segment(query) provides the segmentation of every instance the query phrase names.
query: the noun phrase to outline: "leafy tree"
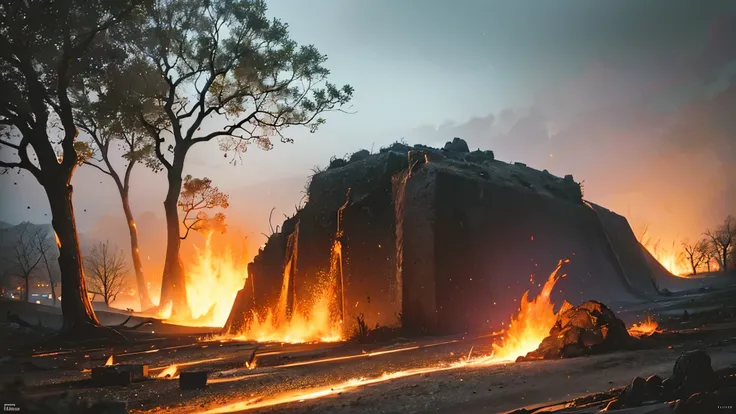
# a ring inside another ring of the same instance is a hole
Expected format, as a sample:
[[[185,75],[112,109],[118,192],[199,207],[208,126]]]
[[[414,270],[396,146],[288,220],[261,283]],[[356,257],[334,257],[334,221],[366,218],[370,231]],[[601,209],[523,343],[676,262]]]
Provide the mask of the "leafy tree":
[[[168,189],[164,204],[167,226],[167,243],[160,305],[171,302],[174,314],[189,314],[186,298],[185,274],[179,259],[180,241],[180,223],[177,206],[183,182],[183,170],[189,150],[197,144],[218,140],[221,150],[239,157],[252,143],[266,150],[273,148],[271,138],[277,137],[283,142],[292,142],[293,138],[286,134],[290,126],[305,126],[313,133],[325,120],[320,115],[326,112],[338,110],[351,100],[353,89],[348,85],[340,87],[326,81],[330,72],[323,65],[327,59],[313,46],[299,46],[289,36],[287,25],[276,19],[267,19],[265,0],[163,0],[156,3],[148,24],[144,41],[139,43],[127,68],[118,72],[119,80],[130,86],[125,100],[128,113],[135,114],[141,124],[155,141],[155,153],[167,173]]]
[[[178,204],[184,214],[182,223],[187,232],[180,239],[185,240],[191,230],[206,233],[217,231],[224,232],[226,228],[225,219],[225,215],[220,212],[216,213],[212,218],[205,210],[216,208],[228,208],[229,204],[229,195],[222,192],[216,187],[213,187],[210,179],[206,177],[202,179],[194,178],[188,174],[184,179],[182,192]]]
[[[73,91],[89,80],[105,73],[109,66],[118,64],[128,57],[117,44],[129,37],[130,30],[138,25],[121,24],[133,20],[140,10],[140,0],[124,2],[113,0],[86,1],[76,0],[55,1],[45,0],[9,0],[0,2],[0,126],[2,130],[0,145],[10,153],[14,153],[15,160],[0,160],[0,170],[17,169],[30,173],[43,188],[48,198],[52,215],[52,224],[59,242],[59,264],[62,280],[63,332],[86,330],[100,325],[87,296],[86,287],[73,209],[71,179],[78,161],[74,143],[78,133],[74,117]]]
[[[80,163],[93,167],[109,177],[114,183],[120,196],[130,238],[132,259],[141,309],[145,310],[153,307],[142,266],[142,262],[139,249],[138,231],[129,200],[131,174],[136,164],[143,164],[156,172],[160,171],[161,166],[153,151],[154,144],[150,138],[133,120],[127,119],[118,111],[115,91],[101,90],[99,86],[91,90],[82,90],[78,98],[77,120],[80,127],[88,137],[88,141],[76,141],[75,145]],[[126,164],[120,173],[113,164],[112,159],[115,148],[110,147],[117,143],[117,148]],[[98,98],[93,101],[90,96]]]
[[[124,260],[123,251],[110,246],[109,240],[97,244],[85,258],[85,262],[87,269],[87,276],[93,293],[97,293],[103,296],[105,304],[109,306],[116,298],[122,289],[124,281],[128,271]]]

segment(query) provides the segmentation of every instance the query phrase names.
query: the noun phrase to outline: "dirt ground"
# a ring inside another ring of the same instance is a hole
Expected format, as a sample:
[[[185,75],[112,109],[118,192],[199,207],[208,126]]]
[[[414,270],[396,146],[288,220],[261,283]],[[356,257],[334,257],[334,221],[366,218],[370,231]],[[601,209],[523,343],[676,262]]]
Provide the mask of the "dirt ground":
[[[3,354],[0,358],[0,381],[4,384],[19,378],[24,382],[23,398],[51,398],[67,390],[71,399],[123,401],[132,413],[255,412],[401,413],[412,412],[503,412],[525,406],[546,405],[626,385],[634,376],[669,375],[676,358],[686,350],[701,349],[710,353],[714,369],[736,367],[736,321],[733,316],[736,305],[736,288],[699,290],[620,310],[624,320],[641,320],[645,313],[652,314],[667,331],[641,344],[641,349],[563,360],[448,367],[451,363],[490,353],[493,336],[477,336],[407,339],[399,338],[383,343],[257,344],[249,342],[220,341],[211,338],[212,330],[177,327],[160,323],[134,335],[124,344],[88,347],[84,349],[45,349],[41,346],[18,346],[37,337],[37,333],[5,324],[1,329]],[[116,364],[148,364],[153,378],[175,363],[180,371],[207,370],[210,378],[206,390],[180,391],[177,379],[153,379],[123,387],[96,387],[91,383],[89,369],[102,364],[112,354]],[[106,315],[107,323],[121,323],[125,315]],[[256,351],[256,368],[245,367]],[[17,305],[0,302],[1,313]],[[26,308],[24,316],[35,322]]]

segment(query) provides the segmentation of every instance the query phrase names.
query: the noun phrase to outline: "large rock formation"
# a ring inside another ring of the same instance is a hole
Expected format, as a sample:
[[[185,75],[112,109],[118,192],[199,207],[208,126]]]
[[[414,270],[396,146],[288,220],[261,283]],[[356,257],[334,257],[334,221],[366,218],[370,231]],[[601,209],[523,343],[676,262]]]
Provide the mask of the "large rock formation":
[[[644,260],[637,257],[638,245],[625,218],[583,200],[580,187],[570,175],[561,178],[519,163],[511,164],[496,160],[492,151],[468,151],[466,142],[456,138],[442,149],[395,144],[373,155],[360,150],[347,160],[333,160],[327,170],[314,175],[308,188],[309,199],[304,208],[283,223],[280,233],[273,234],[249,267],[249,284],[239,295],[226,329],[238,329],[248,309],[272,306],[278,299],[287,262],[291,257],[289,299],[298,303],[308,297],[319,275],[329,271],[332,245],[336,239],[339,221],[343,257],[344,293],[341,297],[346,322],[363,313],[367,326],[402,324],[408,331],[444,333],[486,330],[501,326],[518,307],[517,301],[527,289],[533,297],[561,257],[572,259],[554,292],[552,300],[580,302],[592,298],[613,304],[640,300],[644,296],[657,294]],[[299,252],[287,251],[290,237]]]

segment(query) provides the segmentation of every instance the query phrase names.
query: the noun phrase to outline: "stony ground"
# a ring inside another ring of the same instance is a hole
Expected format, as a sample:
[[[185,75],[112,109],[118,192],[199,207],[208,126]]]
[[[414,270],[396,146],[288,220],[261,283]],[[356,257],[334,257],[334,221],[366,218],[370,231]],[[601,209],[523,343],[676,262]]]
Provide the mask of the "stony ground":
[[[4,384],[19,377],[26,384],[21,392],[10,397],[51,399],[67,390],[69,399],[124,401],[130,411],[137,413],[203,412],[220,408],[234,410],[248,408],[231,404],[247,401],[259,412],[371,412],[378,413],[433,412],[502,412],[525,406],[548,405],[624,386],[635,376],[670,375],[675,359],[686,350],[703,349],[710,354],[714,368],[736,367],[736,321],[734,314],[736,290],[722,289],[675,296],[646,306],[633,307],[627,311],[634,318],[641,318],[644,312],[651,312],[669,331],[645,342],[641,349],[563,360],[467,366],[451,369],[441,368],[465,358],[490,353],[493,337],[466,337],[403,339],[377,344],[261,344],[207,340],[205,331],[197,335],[189,331],[177,333],[169,326],[162,325],[138,334],[125,344],[99,346],[86,349],[46,349],[26,347],[7,349],[0,358],[0,379]],[[175,379],[156,379],[132,384],[126,387],[95,387],[87,370],[104,362],[111,353],[117,363],[144,363],[150,366],[153,377],[174,363],[181,371],[202,369],[210,372],[210,383],[205,390],[181,391]],[[358,378],[371,379],[401,371],[400,378],[352,387],[336,388],[336,384]],[[6,325],[0,331],[15,337],[32,338],[36,333]],[[257,366],[253,370],[244,366],[255,350]],[[290,402],[275,404],[284,396],[290,397]]]

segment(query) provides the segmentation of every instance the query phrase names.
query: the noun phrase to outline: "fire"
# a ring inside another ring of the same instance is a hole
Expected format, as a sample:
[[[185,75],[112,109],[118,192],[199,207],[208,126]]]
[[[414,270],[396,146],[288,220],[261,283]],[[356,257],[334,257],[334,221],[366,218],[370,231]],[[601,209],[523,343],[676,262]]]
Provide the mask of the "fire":
[[[234,336],[235,340],[254,340],[261,342],[301,343],[308,342],[335,342],[343,340],[341,324],[334,316],[335,298],[334,289],[331,283],[327,282],[316,289],[312,304],[303,310],[296,304],[289,318],[284,297],[289,289],[282,289],[277,311],[269,310],[265,317],[260,317],[258,312],[254,311],[251,322],[244,331]]]
[[[372,378],[360,377],[324,386],[283,392],[270,396],[260,396],[212,408],[204,413],[209,414],[251,410],[289,403],[306,401],[343,393],[365,386],[425,374],[470,367],[487,366],[512,362],[518,357],[536,349],[549,332],[556,321],[557,316],[553,310],[554,304],[550,301],[550,296],[556,282],[566,275],[557,276],[560,270],[569,260],[560,260],[555,270],[551,273],[540,294],[530,302],[527,298],[528,291],[523,295],[519,312],[511,321],[501,345],[494,344],[494,355],[483,355],[472,358],[473,348],[459,360],[449,363],[405,369],[401,371],[387,372]],[[419,346],[387,351],[374,352],[373,355],[392,352],[400,352],[423,347]],[[316,362],[323,362],[354,358],[354,356],[324,359]],[[311,362],[288,364],[281,367],[304,365]]]
[[[156,377],[162,379],[175,377],[178,371],[178,369],[177,365],[172,365],[167,367],[159,373]]]
[[[287,260],[284,270],[281,292],[275,309],[269,309],[263,317],[257,311],[253,311],[251,321],[243,330],[232,338],[238,340],[255,340],[259,342],[301,343],[308,342],[335,342],[343,340],[342,319],[343,310],[342,291],[342,259],[339,229],[331,253],[330,271],[312,290],[309,296],[298,301],[293,288],[297,274],[298,241],[299,227],[298,222],[294,231],[289,237],[287,243]]]
[[[558,273],[564,264],[568,263],[569,259],[559,261],[555,270],[551,273],[540,294],[530,302],[528,298],[528,291],[523,294],[518,315],[512,318],[501,345],[494,344],[494,359],[512,361],[536,349],[545,337],[549,335],[550,329],[554,326],[557,316],[553,310],[554,304],[550,301],[550,296],[556,282],[565,275],[558,276]]]
[[[653,243],[648,240],[643,240],[641,243],[649,252],[667,271],[676,276],[686,276],[692,272],[685,261],[682,255],[677,250],[673,242],[671,249],[663,248],[658,241]]]
[[[114,359],[113,355],[110,355],[110,356],[106,361],[104,365],[106,366],[110,366],[114,364]]]
[[[158,310],[157,315],[160,319],[168,320],[171,316],[172,315],[173,303],[169,302],[165,304]]]
[[[211,243],[212,233],[208,233],[204,249],[198,249],[194,264],[187,269],[187,299],[192,315],[192,321],[198,326],[205,326],[222,327],[226,322],[237,293],[242,287],[247,277],[247,266],[235,258],[228,246],[222,254],[214,254]]]
[[[650,336],[654,333],[660,332],[657,321],[654,321],[649,314],[646,321],[643,321],[637,324],[633,324],[631,328],[628,329],[629,334],[636,337]]]

